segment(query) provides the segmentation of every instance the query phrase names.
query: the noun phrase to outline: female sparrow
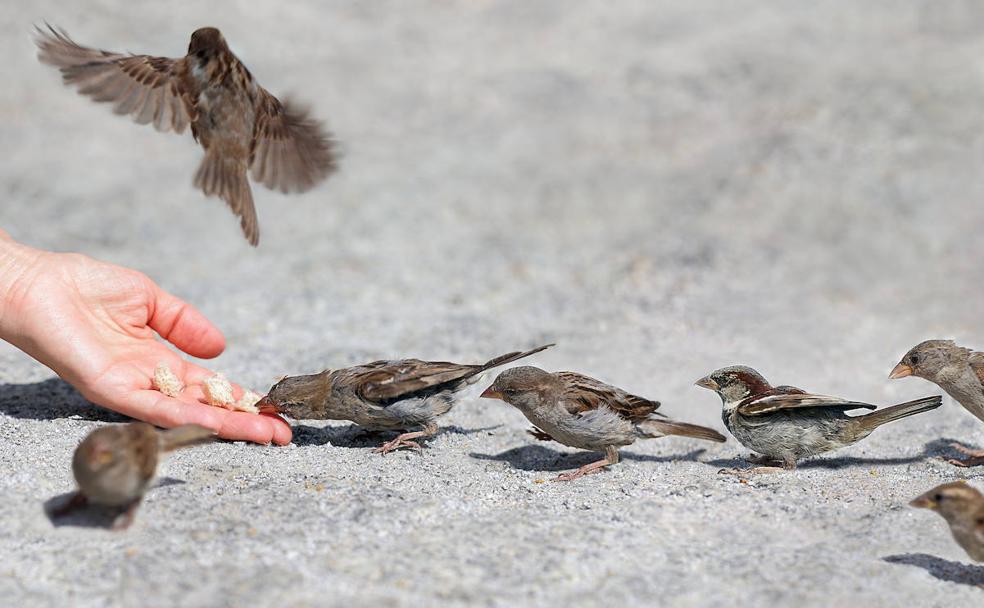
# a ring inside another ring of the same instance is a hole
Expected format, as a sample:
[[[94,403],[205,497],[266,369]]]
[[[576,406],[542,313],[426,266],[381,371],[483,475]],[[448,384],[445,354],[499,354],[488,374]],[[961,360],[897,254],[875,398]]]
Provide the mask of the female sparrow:
[[[984,422],[984,353],[975,352],[968,348],[960,347],[952,340],[927,340],[912,348],[893,369],[889,377],[895,379],[911,376],[920,377],[936,384],[962,405],[968,411]],[[951,463],[960,466],[974,466],[984,463],[984,450],[972,450],[958,444],[952,446],[971,457],[966,460],[949,459]]]
[[[240,219],[242,229],[251,246],[258,244],[259,228],[246,170],[252,171],[253,179],[281,192],[305,192],[326,178],[336,168],[332,142],[320,124],[291,102],[279,100],[259,85],[230,49],[218,28],[200,28],[191,35],[187,56],[176,59],[102,51],[77,45],[67,34],[48,25],[48,31],[38,29],[36,42],[40,50],[39,59],[62,70],[64,83],[78,85],[80,93],[90,96],[96,101],[113,103],[115,114],[131,115],[138,124],[153,123],[157,130],[181,133],[188,126],[206,153],[193,182],[208,196],[219,195]]]
[[[131,524],[136,510],[155,475],[161,454],[180,448],[210,442],[216,437],[213,431],[197,425],[186,425],[163,431],[141,421],[127,424],[102,427],[90,433],[76,449],[72,463],[73,473],[78,485],[78,490],[66,505],[56,511],[55,515],[61,515],[89,503],[121,509],[121,514],[113,524],[113,529],[123,529]]]
[[[559,475],[553,481],[569,481],[600,470],[619,461],[618,447],[633,444],[638,438],[656,438],[673,435],[723,442],[725,437],[713,429],[670,420],[656,411],[660,403],[630,394],[618,388],[583,375],[571,372],[550,373],[535,367],[525,366],[503,371],[481,397],[502,400],[520,410],[536,427],[530,433],[539,440],[553,440],[571,447],[606,453],[604,459],[583,466],[575,471]]]
[[[964,482],[958,481],[937,486],[910,502],[913,507],[935,510],[945,519],[955,540],[974,561],[984,562],[984,495]]]
[[[337,370],[326,370],[318,374],[286,377],[273,386],[267,395],[256,404],[260,412],[283,414],[295,419],[348,420],[373,431],[402,431],[414,427],[424,427],[418,431],[404,432],[374,451],[384,454],[402,447],[421,448],[415,439],[434,435],[438,429],[435,419],[452,409],[455,393],[478,380],[479,375],[488,370],[540,352],[553,345],[549,344],[529,351],[508,353],[478,366],[445,362],[430,362],[414,359],[379,361]]]
[[[717,392],[723,401],[722,417],[726,427],[743,445],[765,456],[766,460],[779,463],[786,469],[794,469],[798,460],[852,444],[866,437],[876,428],[886,423],[937,408],[941,405],[941,397],[929,397],[889,407],[861,416],[847,416],[846,412],[859,409],[877,409],[874,405],[821,395],[810,394],[791,386],[772,387],[756,370],[743,366],[733,366],[720,369],[697,381],[697,385]],[[778,467],[760,467],[755,472],[775,471]]]

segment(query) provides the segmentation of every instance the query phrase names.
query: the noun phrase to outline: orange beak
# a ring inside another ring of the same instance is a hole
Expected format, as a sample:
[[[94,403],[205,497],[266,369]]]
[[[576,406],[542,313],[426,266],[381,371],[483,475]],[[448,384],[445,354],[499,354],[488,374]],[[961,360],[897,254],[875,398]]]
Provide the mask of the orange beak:
[[[910,365],[900,362],[892,371],[889,376],[889,379],[897,379],[907,377],[913,375],[914,371]]]
[[[275,403],[267,396],[264,396],[261,400],[256,403],[256,406],[261,414],[279,414],[279,409]]]
[[[480,396],[481,398],[496,399],[503,400],[503,395],[499,391],[495,390],[493,385],[486,389]]]

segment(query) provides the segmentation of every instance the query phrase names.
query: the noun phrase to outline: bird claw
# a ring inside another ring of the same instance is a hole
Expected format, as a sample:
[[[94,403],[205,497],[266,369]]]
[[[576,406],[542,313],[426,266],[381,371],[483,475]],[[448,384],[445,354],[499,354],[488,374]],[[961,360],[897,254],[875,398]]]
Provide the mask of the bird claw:
[[[970,467],[979,466],[984,464],[984,455],[970,458],[963,460],[956,459],[950,458],[945,459],[947,463],[960,467]]]
[[[420,451],[422,451],[422,447],[418,442],[409,440],[398,438],[390,441],[375,449],[373,453],[378,453],[384,455],[390,452],[404,447]]]
[[[963,454],[969,456],[973,458],[984,458],[984,450],[970,448],[959,443],[954,442],[949,444],[949,448],[950,447]]]

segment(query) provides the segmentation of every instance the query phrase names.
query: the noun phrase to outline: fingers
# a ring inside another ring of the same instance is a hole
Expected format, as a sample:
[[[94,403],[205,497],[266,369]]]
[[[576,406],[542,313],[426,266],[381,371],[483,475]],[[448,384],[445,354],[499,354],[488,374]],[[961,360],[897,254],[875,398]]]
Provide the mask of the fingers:
[[[127,405],[116,410],[130,416],[164,428],[171,428],[184,424],[197,424],[216,431],[219,437],[231,440],[248,441],[263,444],[287,445],[293,436],[290,427],[280,418],[227,410],[198,403],[189,403],[168,397],[154,390],[137,390],[128,396]]]
[[[164,291],[148,279],[148,288],[152,290],[151,299],[152,303],[149,316],[148,325],[163,338],[187,354],[200,358],[213,358],[221,354],[225,347],[225,340],[221,332],[201,313],[191,305]]]

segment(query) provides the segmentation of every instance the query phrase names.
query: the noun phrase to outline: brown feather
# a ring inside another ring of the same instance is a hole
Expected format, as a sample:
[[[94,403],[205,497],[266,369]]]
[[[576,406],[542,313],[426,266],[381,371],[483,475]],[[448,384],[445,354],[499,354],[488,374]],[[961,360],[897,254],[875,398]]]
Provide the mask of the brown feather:
[[[566,409],[573,415],[597,409],[603,404],[625,419],[635,422],[643,420],[655,413],[660,406],[659,402],[643,398],[597,380],[574,372],[558,372],[553,375],[562,381],[563,392],[562,396]]]

